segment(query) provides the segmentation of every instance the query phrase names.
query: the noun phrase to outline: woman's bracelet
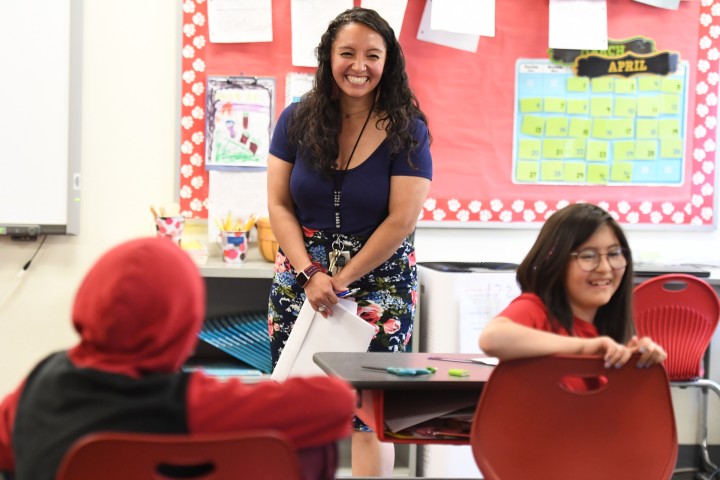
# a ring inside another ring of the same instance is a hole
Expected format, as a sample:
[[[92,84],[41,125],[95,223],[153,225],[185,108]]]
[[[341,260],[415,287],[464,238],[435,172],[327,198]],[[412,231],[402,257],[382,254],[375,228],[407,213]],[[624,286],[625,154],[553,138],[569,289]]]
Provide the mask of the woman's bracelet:
[[[296,281],[300,287],[304,288],[307,283],[312,276],[320,271],[320,269],[316,264],[311,264],[303,270],[297,273],[296,278],[295,276]]]

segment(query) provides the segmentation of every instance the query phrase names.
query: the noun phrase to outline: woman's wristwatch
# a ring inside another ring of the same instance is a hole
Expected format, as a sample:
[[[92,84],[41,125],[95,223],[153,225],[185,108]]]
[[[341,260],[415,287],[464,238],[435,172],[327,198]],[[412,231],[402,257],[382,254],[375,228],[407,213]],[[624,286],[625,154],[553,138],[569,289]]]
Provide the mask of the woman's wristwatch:
[[[320,269],[316,264],[311,264],[303,270],[297,273],[295,278],[298,285],[302,288],[304,288],[311,276],[320,271]]]

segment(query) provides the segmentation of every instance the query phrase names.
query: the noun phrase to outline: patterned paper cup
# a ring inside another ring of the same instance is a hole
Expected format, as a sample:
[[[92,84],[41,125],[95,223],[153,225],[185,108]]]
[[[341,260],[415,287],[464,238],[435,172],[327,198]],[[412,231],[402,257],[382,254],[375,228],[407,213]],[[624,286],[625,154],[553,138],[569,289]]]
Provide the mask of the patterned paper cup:
[[[156,233],[158,237],[163,237],[171,239],[176,244],[180,245],[184,227],[184,216],[174,216],[172,217],[155,217],[156,229]]]
[[[248,241],[247,232],[229,232],[223,231],[221,234],[221,244],[223,261],[227,263],[243,263],[246,257]]]

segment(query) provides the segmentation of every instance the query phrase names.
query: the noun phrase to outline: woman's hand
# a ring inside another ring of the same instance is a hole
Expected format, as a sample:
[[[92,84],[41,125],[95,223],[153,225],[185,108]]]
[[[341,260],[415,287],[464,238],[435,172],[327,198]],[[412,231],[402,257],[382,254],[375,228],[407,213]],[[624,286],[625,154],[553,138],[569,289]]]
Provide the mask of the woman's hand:
[[[641,368],[650,366],[654,364],[663,362],[667,358],[667,354],[661,346],[657,344],[649,337],[638,338],[638,337],[634,335],[626,347],[632,351],[640,353],[640,358],[637,363],[637,366]]]
[[[327,316],[332,314],[332,306],[336,304],[338,300],[333,284],[333,278],[323,272],[319,272],[311,276],[304,288],[306,296],[313,309],[319,312],[323,317],[327,318]]]

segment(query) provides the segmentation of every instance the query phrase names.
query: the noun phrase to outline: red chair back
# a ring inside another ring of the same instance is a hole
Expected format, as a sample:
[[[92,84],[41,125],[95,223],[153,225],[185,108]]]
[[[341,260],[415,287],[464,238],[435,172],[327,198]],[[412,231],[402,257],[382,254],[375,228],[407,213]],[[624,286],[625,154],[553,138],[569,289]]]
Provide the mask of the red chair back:
[[[605,368],[601,357],[559,355],[503,361],[496,367],[484,388],[475,413],[471,433],[471,446],[476,461],[486,480],[578,480],[601,480],[627,478],[639,480],[667,480],[671,476],[677,457],[677,435],[667,375],[661,365],[644,368],[636,368],[637,355],[623,368]],[[579,382],[586,388],[578,388]]]
[[[131,479],[170,480],[178,478],[196,480],[280,479],[301,480],[300,469],[296,453],[285,437],[274,431],[254,431],[236,434],[190,435],[168,435],[106,432],[91,434],[77,441],[66,454],[58,472],[56,480],[126,480]]]
[[[638,336],[649,336],[666,350],[668,357],[664,364],[671,381],[682,381],[693,380],[703,375],[702,360],[709,345],[720,318],[720,300],[711,286],[695,276],[684,274],[667,274],[650,279],[635,287],[633,302],[633,316]]]

